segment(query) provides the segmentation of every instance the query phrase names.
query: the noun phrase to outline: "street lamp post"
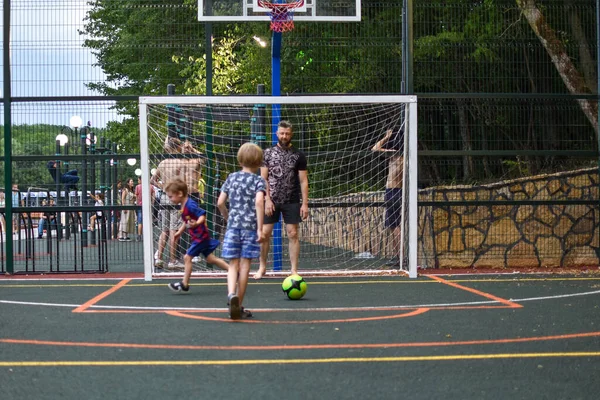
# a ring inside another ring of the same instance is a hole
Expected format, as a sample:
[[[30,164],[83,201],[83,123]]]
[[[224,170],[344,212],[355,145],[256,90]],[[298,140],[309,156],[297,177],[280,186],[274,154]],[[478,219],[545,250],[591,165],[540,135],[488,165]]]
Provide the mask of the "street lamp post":
[[[96,153],[96,144],[97,138],[94,133],[89,127],[91,122],[88,122],[88,126],[86,138],[86,143],[89,148],[89,153],[94,154]],[[92,158],[90,162],[90,182],[88,182],[90,185],[90,192],[96,196],[96,164],[95,159]],[[96,231],[92,229],[91,233],[90,244],[92,245],[96,245]],[[87,193],[82,193],[82,197],[86,205],[91,205],[92,203],[91,199],[87,197]],[[84,224],[87,228],[87,219]]]
[[[75,219],[70,212],[65,214],[65,239],[70,239],[71,233],[75,234]],[[65,194],[66,198],[65,205],[72,206],[71,195],[69,189],[65,186]],[[64,157],[69,155],[69,144],[68,142],[64,146],[63,153]],[[63,165],[65,172],[69,171],[69,162],[68,158],[63,161]],[[58,174],[61,178],[60,179],[62,183],[62,175]]]
[[[60,201],[61,193],[61,171],[60,160],[57,159],[55,162],[56,168],[56,204],[61,206],[61,199]],[[68,136],[61,133],[55,137],[56,143],[56,155],[59,156],[61,155],[61,148],[67,145],[69,140]],[[62,226],[63,213],[60,213],[57,224],[57,241],[62,239]],[[50,235],[50,230],[48,230],[48,231]]]
[[[80,131],[80,136],[81,154],[83,157],[81,169],[82,169],[81,174],[81,205],[85,205],[87,198],[87,162],[86,158],[87,152],[86,132],[83,128]],[[82,230],[81,239],[81,244],[82,248],[88,247],[87,229],[88,213],[87,211],[83,211],[82,213],[81,232]]]
[[[113,162],[113,180],[112,178],[114,188],[111,194],[111,204],[118,204],[118,197],[120,193],[117,187],[118,179],[118,159],[115,158]],[[116,212],[113,212],[113,223],[112,232],[115,239],[118,237],[118,223],[119,223]],[[118,152],[118,148],[116,143],[112,143],[112,154],[116,155]]]

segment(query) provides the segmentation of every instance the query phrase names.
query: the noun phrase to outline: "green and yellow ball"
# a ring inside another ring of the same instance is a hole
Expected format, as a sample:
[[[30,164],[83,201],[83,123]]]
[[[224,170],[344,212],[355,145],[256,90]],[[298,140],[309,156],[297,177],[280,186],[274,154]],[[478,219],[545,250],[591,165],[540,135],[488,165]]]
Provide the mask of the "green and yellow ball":
[[[301,276],[297,275],[290,275],[284,279],[282,285],[282,289],[289,299],[293,300],[297,300],[302,298],[305,294],[307,290],[307,284]]]

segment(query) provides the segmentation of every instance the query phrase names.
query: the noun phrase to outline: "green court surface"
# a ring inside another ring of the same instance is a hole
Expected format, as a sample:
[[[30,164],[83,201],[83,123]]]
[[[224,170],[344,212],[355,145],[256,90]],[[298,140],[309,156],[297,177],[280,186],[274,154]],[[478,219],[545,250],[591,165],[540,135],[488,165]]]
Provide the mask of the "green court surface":
[[[98,279],[0,279],[0,399],[265,399],[509,399],[596,399],[600,390],[600,278],[598,274],[562,275],[508,275],[483,275],[423,276],[413,280],[401,276],[308,278],[308,292],[301,301],[286,300],[280,288],[281,279],[266,279],[250,282],[244,306],[254,312],[254,319],[232,321],[227,318],[225,279],[195,279],[189,294],[170,293],[166,280],[149,281],[104,275]]]

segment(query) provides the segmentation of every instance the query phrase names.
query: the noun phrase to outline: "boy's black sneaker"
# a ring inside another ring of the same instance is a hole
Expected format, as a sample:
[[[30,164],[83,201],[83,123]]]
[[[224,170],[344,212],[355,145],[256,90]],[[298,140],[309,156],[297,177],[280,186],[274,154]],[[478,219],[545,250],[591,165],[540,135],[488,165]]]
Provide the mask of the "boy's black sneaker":
[[[235,294],[231,294],[228,296],[229,304],[229,315],[230,319],[236,320],[241,318],[242,310],[240,306],[239,297]]]
[[[243,307],[241,307],[241,318],[243,319],[248,318],[252,318],[253,316],[253,314],[248,310],[247,310]]]
[[[183,282],[173,282],[175,283],[171,283],[168,285],[171,290],[178,293],[184,292],[188,292],[189,290],[189,286],[184,286]]]

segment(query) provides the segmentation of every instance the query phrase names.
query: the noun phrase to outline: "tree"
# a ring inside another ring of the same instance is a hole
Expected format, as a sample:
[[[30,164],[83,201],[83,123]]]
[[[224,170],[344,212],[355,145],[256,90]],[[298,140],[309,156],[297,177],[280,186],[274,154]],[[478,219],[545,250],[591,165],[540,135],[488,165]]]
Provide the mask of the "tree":
[[[579,94],[594,93],[595,89],[588,86],[584,75],[575,65],[567,51],[564,44],[558,37],[554,29],[550,26],[539,7],[537,5],[535,0],[516,0],[516,2],[534,32],[548,53],[556,69],[563,81],[568,91],[573,94]],[[587,100],[580,100],[579,103],[582,110],[598,135],[598,123],[597,119],[598,107],[598,103]],[[582,34],[577,15],[574,10],[570,10],[571,19],[573,30],[581,43],[586,37]],[[584,67],[589,65],[589,46],[582,46],[582,51],[584,51]],[[589,81],[590,73],[588,73],[588,83]]]
[[[213,39],[212,58],[212,68],[211,72],[213,95],[226,95],[255,93],[257,85],[269,82],[270,62],[270,56],[269,49],[256,46],[253,36],[238,26],[232,25],[222,32],[220,36]],[[208,75],[206,68],[206,53],[198,56],[191,56],[187,57],[174,55],[172,61],[181,67],[180,76],[183,80],[183,93],[191,95],[201,95],[206,93],[207,79]],[[262,34],[267,34],[265,28]]]
[[[61,126],[42,124],[35,124],[33,125],[12,125],[11,130],[12,139],[11,143],[13,156],[24,156],[47,155],[55,154],[55,137],[61,130]],[[25,161],[14,161],[12,180],[20,185],[21,189],[25,191],[27,187],[48,187],[53,183],[52,178],[46,168],[46,162],[33,159]],[[4,163],[0,163],[0,187],[4,186]],[[3,154],[5,142],[0,142],[0,154]],[[0,125],[0,134],[3,134],[4,127]]]
[[[85,36],[84,47],[90,48],[98,60],[97,64],[107,77],[101,81],[87,83],[88,87],[107,96],[146,95],[166,94],[166,84],[174,83],[181,88],[179,75],[183,67],[173,61],[173,56],[190,57],[205,53],[202,47],[204,32],[203,25],[197,22],[197,2],[193,0],[97,0],[87,2],[91,7],[85,19],[85,26],[79,33]],[[114,122],[108,125],[107,136],[112,140],[132,149],[139,149],[136,138],[138,112],[137,102],[119,101],[115,107],[126,118],[121,122]]]
[[[587,149],[595,141],[591,140],[594,125],[590,124],[590,130],[581,129],[582,121],[596,112],[588,109],[578,113],[573,100],[519,98],[520,94],[570,93],[541,41],[531,28],[521,9],[511,0],[484,0],[475,2],[466,0],[438,0],[415,6],[415,87],[417,92],[504,94],[498,98],[436,99],[420,101],[420,144],[424,150],[551,150]],[[506,159],[484,155],[447,159],[443,169],[433,160],[424,158],[424,180],[437,182],[449,180],[467,182],[490,180],[556,169],[562,160],[547,156],[510,157]],[[583,84],[576,93],[593,93],[594,80],[589,45],[595,33],[595,19],[585,12],[589,7],[576,6],[565,0],[543,1],[546,26],[552,26],[573,70],[580,68]],[[515,93],[514,98],[506,97],[507,93]]]

